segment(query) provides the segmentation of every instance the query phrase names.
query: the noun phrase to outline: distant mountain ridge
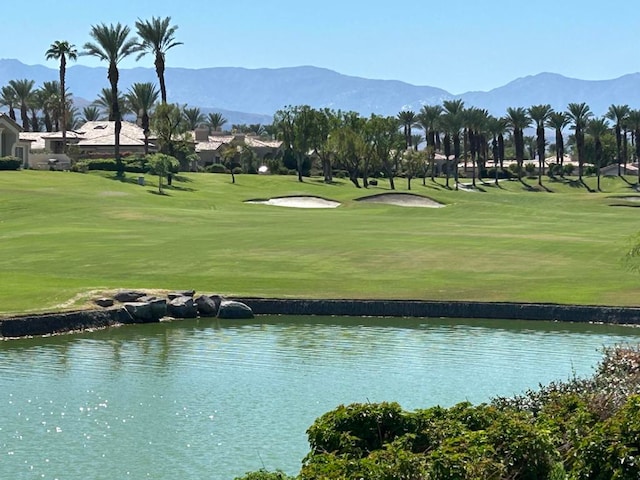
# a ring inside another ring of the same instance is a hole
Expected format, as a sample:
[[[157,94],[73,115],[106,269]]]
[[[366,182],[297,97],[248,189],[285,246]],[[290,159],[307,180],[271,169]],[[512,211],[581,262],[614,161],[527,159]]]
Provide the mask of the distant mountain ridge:
[[[169,101],[200,108],[204,111],[220,111],[233,123],[269,123],[274,112],[288,105],[308,104],[314,107],[356,111],[367,116],[372,113],[395,116],[402,109],[419,110],[424,104],[438,104],[447,99],[462,98],[467,106],[485,108],[494,115],[503,115],[508,107],[529,106],[546,102],[558,110],[565,110],[569,102],[586,102],[597,115],[604,114],[611,104],[629,104],[633,108],[640,107],[640,73],[634,73],[610,80],[592,81],[575,79],[552,73],[546,73],[520,78],[487,92],[476,91],[455,95],[437,87],[417,86],[394,80],[374,80],[344,75],[327,69],[309,66],[273,69],[249,69],[237,67],[221,67],[197,69],[167,68],[166,75]],[[108,86],[106,68],[71,65],[67,71],[67,84],[75,97],[91,100],[97,97],[100,90]],[[58,80],[58,69],[37,65],[29,66],[13,59],[0,59],[0,87],[13,79],[27,78],[35,80],[38,86],[44,81]],[[134,82],[157,82],[154,68],[120,69],[120,87],[124,92]]]

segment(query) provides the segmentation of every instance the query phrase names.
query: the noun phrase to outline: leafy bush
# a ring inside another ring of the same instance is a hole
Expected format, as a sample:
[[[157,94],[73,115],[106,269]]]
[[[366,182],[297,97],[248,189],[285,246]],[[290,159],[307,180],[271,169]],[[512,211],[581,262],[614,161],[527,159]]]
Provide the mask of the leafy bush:
[[[247,472],[244,476],[240,477],[236,477],[235,480],[294,480],[294,477],[291,477],[278,470],[274,472],[270,472],[264,469],[261,469],[255,472]]]
[[[89,159],[82,161],[87,165],[87,169],[90,170],[115,171],[117,171],[117,164],[115,159],[105,158],[100,158],[98,159]]]
[[[514,177],[514,174],[510,170],[504,169],[498,169],[498,179],[509,179]],[[494,167],[482,171],[482,177],[487,178],[495,178],[496,172],[496,168],[492,168]]]
[[[241,174],[243,173],[243,169],[240,167],[234,167],[233,169],[233,173],[234,175]]]
[[[564,165],[563,164],[562,170],[564,174],[564,175],[571,176],[573,173],[575,169],[575,167],[572,163],[568,163]]]
[[[87,173],[89,169],[86,161],[80,161],[73,164],[70,169],[71,172],[83,173]]]
[[[6,171],[9,170],[18,170],[22,164],[22,160],[16,157],[8,156],[6,157],[0,157],[0,170]]]
[[[596,167],[592,165],[587,165],[585,169],[585,175],[590,176],[596,175],[597,171]]]
[[[536,166],[535,164],[531,162],[527,162],[524,166],[525,172],[526,170],[527,175],[533,175],[536,170]]]
[[[211,173],[229,173],[228,169],[223,165],[221,164],[215,164],[215,163],[210,165],[205,168],[205,171]]]
[[[124,166],[126,172],[137,173],[148,173],[150,168],[147,157],[143,156],[138,156],[134,157],[130,157],[123,159]]]

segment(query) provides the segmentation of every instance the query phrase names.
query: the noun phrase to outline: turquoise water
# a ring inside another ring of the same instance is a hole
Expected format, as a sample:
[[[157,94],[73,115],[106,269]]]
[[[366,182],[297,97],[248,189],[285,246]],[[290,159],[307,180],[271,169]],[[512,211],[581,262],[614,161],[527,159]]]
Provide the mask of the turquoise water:
[[[448,406],[464,400],[483,402],[496,395],[512,395],[542,383],[591,373],[603,346],[640,340],[640,330],[630,328],[533,322],[422,319],[294,317],[262,317],[250,323],[206,319],[120,328],[46,338],[0,341],[0,479],[112,480],[117,479],[230,479],[261,467],[297,473],[307,449],[305,430],[319,415],[343,403],[397,401],[406,409],[424,408],[437,404]]]

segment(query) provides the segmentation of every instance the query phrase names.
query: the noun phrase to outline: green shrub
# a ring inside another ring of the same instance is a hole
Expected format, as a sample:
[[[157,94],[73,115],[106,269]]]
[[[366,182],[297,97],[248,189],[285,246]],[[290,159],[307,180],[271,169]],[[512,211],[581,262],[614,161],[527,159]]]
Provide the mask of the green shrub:
[[[214,163],[215,164],[210,165],[205,168],[205,171],[211,173],[229,173],[228,169],[223,165]]]
[[[149,166],[148,159],[144,156],[140,156],[138,157],[130,157],[123,159],[123,162],[126,172],[137,173],[148,173],[150,168]]]
[[[22,160],[16,157],[8,156],[6,157],[0,157],[0,169],[5,171],[10,170],[18,170],[22,164]]]
[[[278,470],[274,472],[270,472],[264,469],[259,470],[254,472],[247,472],[244,476],[240,477],[236,477],[235,480],[294,480],[294,477],[291,477]]]
[[[243,169],[240,167],[234,167],[233,169],[233,173],[234,175],[241,174],[243,173]]]
[[[569,176],[572,175],[575,169],[575,167],[572,163],[568,163],[564,165],[563,164],[562,170],[564,174],[565,175]]]
[[[87,170],[117,171],[117,164],[115,159],[105,158],[101,158],[97,159],[90,159],[82,161],[87,165]]]
[[[587,165],[585,169],[585,175],[590,176],[596,175],[597,171],[596,167],[592,165]]]
[[[71,172],[83,173],[87,173],[89,169],[86,161],[80,161],[73,164],[70,169]]]

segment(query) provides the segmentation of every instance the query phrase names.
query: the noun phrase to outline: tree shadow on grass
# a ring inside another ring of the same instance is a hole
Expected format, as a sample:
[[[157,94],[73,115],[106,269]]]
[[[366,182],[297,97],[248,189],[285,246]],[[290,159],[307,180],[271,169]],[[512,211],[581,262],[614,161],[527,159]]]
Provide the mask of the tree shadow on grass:
[[[148,190],[148,193],[159,196],[166,197],[171,197],[171,194],[163,190],[163,192],[161,193],[156,189],[154,190]]]

